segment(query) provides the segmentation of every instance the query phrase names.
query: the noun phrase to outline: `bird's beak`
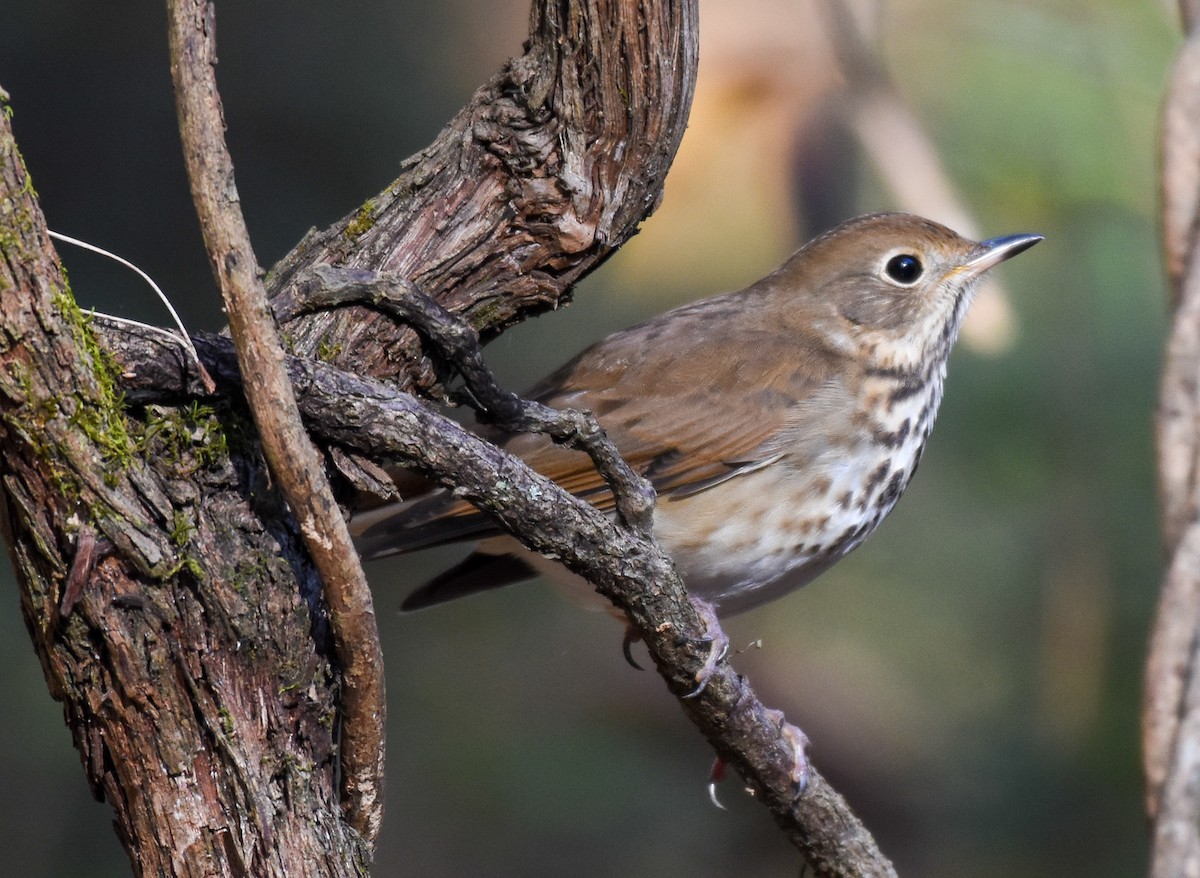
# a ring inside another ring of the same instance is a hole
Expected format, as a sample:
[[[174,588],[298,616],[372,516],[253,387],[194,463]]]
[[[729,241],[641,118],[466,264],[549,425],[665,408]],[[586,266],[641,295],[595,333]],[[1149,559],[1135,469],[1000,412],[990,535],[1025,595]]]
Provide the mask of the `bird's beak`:
[[[1043,236],[1035,234],[1017,234],[993,238],[979,243],[975,256],[963,265],[961,271],[973,277],[977,277],[996,265],[1026,250],[1043,240]]]

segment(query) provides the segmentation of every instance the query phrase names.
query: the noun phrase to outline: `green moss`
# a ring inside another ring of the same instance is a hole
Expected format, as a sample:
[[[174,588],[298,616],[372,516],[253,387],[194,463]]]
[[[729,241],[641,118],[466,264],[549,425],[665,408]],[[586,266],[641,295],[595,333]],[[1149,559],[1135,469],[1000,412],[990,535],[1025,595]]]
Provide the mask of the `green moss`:
[[[326,334],[320,340],[317,347],[316,355],[318,360],[328,363],[334,363],[341,354],[344,349],[344,345],[334,341]]]
[[[237,594],[242,595],[246,594],[252,585],[268,577],[271,573],[269,561],[266,556],[260,554],[249,563],[239,565],[231,572],[229,577],[230,585]]]
[[[353,241],[373,227],[377,219],[376,208],[373,202],[369,200],[360,207],[355,216],[346,226],[343,230],[343,234],[348,240]]]
[[[229,456],[229,441],[225,422],[214,406],[193,402],[179,409],[149,407],[145,424],[137,438],[137,450],[143,454],[151,454],[174,465],[185,475],[218,464]]]
[[[189,555],[181,555],[175,563],[162,573],[161,580],[165,582],[177,576],[183,571],[187,571],[192,577],[198,581],[205,581],[205,575],[204,569],[197,559]]]
[[[87,395],[76,394],[70,404],[63,404],[71,426],[79,429],[97,449],[108,468],[104,478],[108,484],[116,484],[120,474],[131,462],[136,449],[126,417],[124,396],[120,389],[120,368],[110,353],[101,347],[90,325],[91,317],[80,309],[71,293],[64,273],[64,285],[53,292],[53,301],[84,361],[91,364],[96,393]]]
[[[35,228],[34,218],[23,202],[18,202],[11,199],[4,199],[0,204],[0,251],[11,265],[19,265],[30,261],[27,253],[21,242],[21,236],[30,234]],[[37,197],[30,176],[26,171],[25,181],[22,192]],[[24,170],[23,156],[18,152],[15,156]]]
[[[485,333],[511,321],[511,316],[507,311],[507,306],[501,297],[491,297],[480,301],[471,308],[469,314],[470,323],[477,331]]]
[[[196,529],[195,525],[184,510],[178,508],[174,510],[170,535],[170,539],[175,546],[182,548],[187,545]]]

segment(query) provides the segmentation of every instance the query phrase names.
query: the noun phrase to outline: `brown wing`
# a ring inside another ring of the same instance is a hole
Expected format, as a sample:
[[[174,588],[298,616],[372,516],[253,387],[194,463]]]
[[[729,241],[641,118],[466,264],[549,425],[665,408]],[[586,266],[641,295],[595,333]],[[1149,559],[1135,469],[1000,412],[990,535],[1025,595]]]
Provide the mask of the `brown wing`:
[[[785,336],[777,327],[763,326],[750,298],[744,294],[712,299],[607,339],[558,371],[532,392],[535,398],[557,408],[581,408],[593,411],[626,460],[649,479],[662,499],[689,495],[761,466],[781,453],[777,437],[802,407],[811,404],[834,373],[834,354],[808,339]],[[603,509],[612,508],[612,497],[585,455],[558,447],[539,436],[521,435],[502,440],[504,447],[526,460],[533,468]]]
[[[690,495],[757,467],[780,454],[774,441],[787,420],[788,403],[774,409],[751,399],[732,401],[707,388],[667,399],[654,395],[643,395],[623,401],[599,418],[607,433],[633,469],[649,479],[662,500]],[[606,512],[613,507],[613,497],[586,455],[554,445],[543,437],[522,435],[505,442],[503,446],[524,459],[532,468]]]
[[[705,330],[712,326],[713,308],[737,297],[723,297],[627,331],[614,335],[580,355],[532,390],[530,396],[556,408],[581,408],[593,411],[627,461],[651,481],[663,502],[691,495],[762,466],[784,454],[777,437],[806,406],[829,404],[829,398],[843,396],[834,380],[834,354],[801,338],[781,338],[780,331],[757,326],[731,326],[740,315],[731,310],[718,338]],[[364,557],[376,557],[444,542],[478,538],[498,531],[493,523],[471,505],[441,492],[392,508],[392,516],[380,509],[356,528]],[[613,497],[585,454],[557,446],[541,435],[498,435],[492,430],[488,437],[567,490],[605,511],[613,507]]]

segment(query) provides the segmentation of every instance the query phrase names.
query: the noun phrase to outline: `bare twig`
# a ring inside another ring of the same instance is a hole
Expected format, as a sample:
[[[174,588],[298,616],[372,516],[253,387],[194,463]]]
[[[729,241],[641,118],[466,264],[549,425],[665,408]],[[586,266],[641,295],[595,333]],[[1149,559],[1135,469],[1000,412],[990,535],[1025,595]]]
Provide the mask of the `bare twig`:
[[[1161,185],[1164,249],[1173,305],[1178,307],[1182,287],[1197,230],[1197,203],[1200,198],[1200,127],[1196,124],[1200,116],[1200,33],[1192,32],[1181,48],[1172,71],[1163,110]]]
[[[223,112],[215,80],[215,8],[209,0],[172,0],[168,3],[170,47],[180,129],[193,196],[207,249],[226,308],[248,399],[270,468],[299,525],[308,549],[322,578],[343,677],[343,794],[349,823],[370,842],[377,835],[382,813],[385,708],[382,657],[370,593],[347,528],[324,473],[323,462],[305,432],[283,362],[284,355],[238,201],[232,163],[224,141]]]
[[[1200,14],[1200,0],[1180,0],[1181,17],[1183,25],[1184,31],[1189,33],[1194,29]]]
[[[1151,878],[1200,874],[1200,834],[1197,830],[1197,816],[1200,811],[1200,710],[1200,641],[1195,636],[1195,626],[1200,614],[1200,526],[1191,526],[1176,551],[1165,581],[1147,674],[1146,745],[1147,769],[1156,773],[1148,779],[1151,787],[1149,806],[1153,821]],[[1170,722],[1163,722],[1165,710],[1172,710]],[[1162,764],[1149,765],[1151,757]],[[1163,665],[1172,660],[1176,666]]]
[[[199,362],[188,333],[181,318],[170,299],[148,273],[132,262],[112,252],[91,243],[48,229],[49,236],[54,239],[83,249],[111,260],[136,273],[153,291],[166,310],[178,330],[178,334],[172,336],[191,353],[197,364],[207,388],[211,392],[215,389],[210,380],[203,377],[203,366]],[[143,327],[145,331],[170,333],[157,327],[128,320],[114,316],[112,319],[121,320]]]

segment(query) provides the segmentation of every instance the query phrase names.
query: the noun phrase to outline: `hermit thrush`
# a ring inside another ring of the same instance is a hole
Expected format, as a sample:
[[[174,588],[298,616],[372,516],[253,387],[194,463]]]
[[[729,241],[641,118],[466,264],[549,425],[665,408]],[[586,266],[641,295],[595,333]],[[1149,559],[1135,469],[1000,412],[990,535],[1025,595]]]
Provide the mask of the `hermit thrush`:
[[[527,394],[549,405],[592,410],[627,461],[651,480],[658,494],[653,532],[674,560],[689,591],[725,613],[742,611],[804,585],[863,542],[893,507],[918,465],[941,401],[948,356],[982,273],[1042,240],[1026,233],[975,243],[934,222],[903,214],[876,214],[853,219],[811,241],[771,274],[743,290],[687,305],[602,340],[551,375]],[[413,609],[545,573],[561,581],[580,581],[557,564],[525,550],[483,514],[440,489],[359,516],[352,523],[362,555],[369,559],[451,541],[483,539],[474,555],[411,594],[403,607]],[[586,456],[555,445],[541,435],[488,435],[559,485],[608,511],[613,499]]]

